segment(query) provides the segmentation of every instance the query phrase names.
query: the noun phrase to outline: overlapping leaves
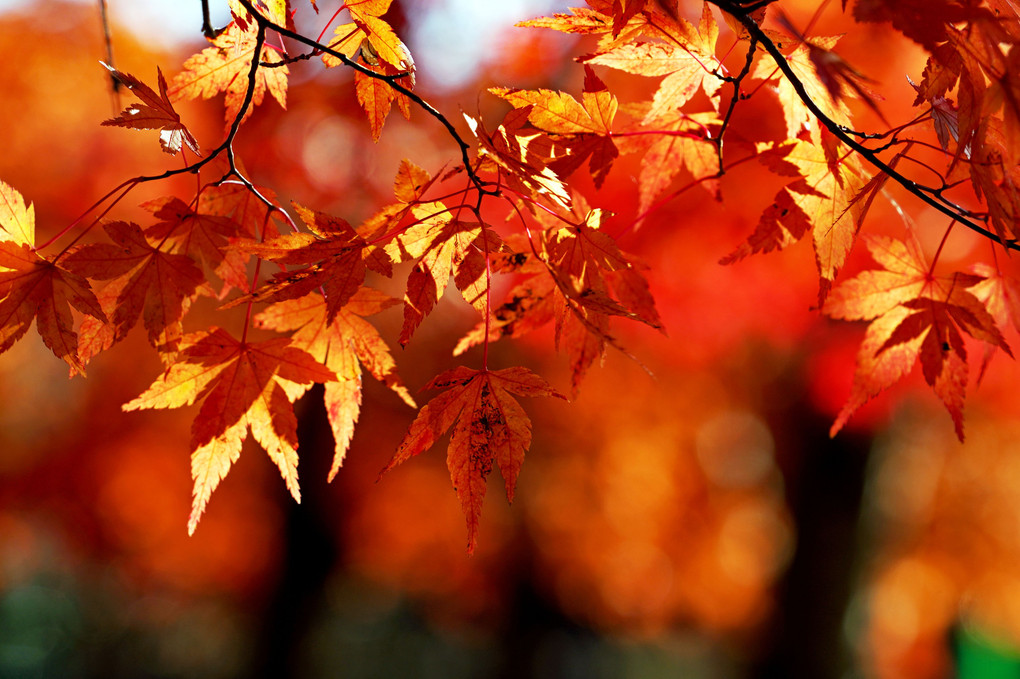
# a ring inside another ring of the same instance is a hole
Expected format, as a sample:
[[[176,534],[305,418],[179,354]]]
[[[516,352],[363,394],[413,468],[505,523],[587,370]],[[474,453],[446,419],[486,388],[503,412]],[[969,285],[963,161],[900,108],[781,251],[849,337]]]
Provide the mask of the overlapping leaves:
[[[297,468],[297,423],[291,402],[303,391],[299,385],[334,380],[335,374],[306,352],[292,345],[288,339],[280,338],[258,342],[238,341],[220,327],[189,337],[178,360],[144,392],[123,406],[125,410],[176,408],[202,402],[192,428],[192,474],[194,482],[194,497],[188,532],[194,531],[212,493],[238,458],[249,430],[277,466],[294,499],[300,501]]]
[[[864,239],[869,251],[881,268],[865,271],[834,289],[823,310],[835,319],[871,321],[858,355],[857,370],[851,395],[832,428],[833,434],[841,428],[856,409],[909,373],[917,361],[921,363],[924,378],[943,402],[952,417],[958,437],[963,438],[963,408],[968,377],[967,353],[963,338],[965,334],[1011,353],[992,315],[970,289],[983,281],[980,277],[959,273],[947,278],[936,277],[916,241],[903,241],[872,235]]]

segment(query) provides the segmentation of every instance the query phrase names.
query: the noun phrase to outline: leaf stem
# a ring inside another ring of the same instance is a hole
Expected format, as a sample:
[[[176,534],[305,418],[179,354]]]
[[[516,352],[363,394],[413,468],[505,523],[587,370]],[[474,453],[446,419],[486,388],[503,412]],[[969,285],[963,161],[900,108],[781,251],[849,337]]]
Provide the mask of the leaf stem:
[[[927,276],[929,279],[933,276],[935,267],[946,243],[949,235],[951,232],[957,220],[953,219],[950,222],[932,258],[932,261]]]

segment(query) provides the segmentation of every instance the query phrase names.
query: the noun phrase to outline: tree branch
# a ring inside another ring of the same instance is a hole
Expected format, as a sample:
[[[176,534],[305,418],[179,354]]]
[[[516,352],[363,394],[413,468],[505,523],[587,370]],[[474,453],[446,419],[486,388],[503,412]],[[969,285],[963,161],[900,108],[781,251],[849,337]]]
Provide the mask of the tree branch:
[[[881,159],[874,150],[868,148],[856,140],[822,111],[810,96],[782,53],[768,36],[748,14],[748,7],[734,0],[707,0],[712,4],[735,17],[746,29],[753,40],[757,41],[768,52],[803,103],[822,125],[826,127],[834,136],[873,166],[884,173],[921,201],[959,222],[968,228],[1008,249],[1020,251],[1020,246],[1015,239],[1004,239],[966,216],[966,210],[941,196],[938,190],[918,184],[897,172]]]
[[[208,0],[201,0],[202,11],[203,15],[202,34],[208,39],[214,39],[217,35],[217,31],[213,28],[211,23],[209,3]]]
[[[487,195],[498,195],[497,191],[486,188],[490,183],[482,180],[472,168],[468,152],[471,147],[462,137],[448,119],[424,99],[396,81],[407,74],[388,75],[377,73],[359,64],[345,55],[317,41],[279,25],[259,13],[250,0],[238,0],[262,29],[270,28],[282,35],[317,50],[335,57],[347,66],[369,77],[385,82],[393,89],[414,102],[417,106],[436,119],[443,125],[460,149],[465,170],[480,193]]]
[[[744,65],[739,73],[735,77],[725,79],[733,84],[734,91],[725,114],[717,138],[713,141],[716,146],[719,164],[719,177],[724,173],[723,142],[724,134],[729,124],[737,102],[741,96],[740,88],[743,80],[750,71],[757,46],[757,39],[752,37],[747,52]]]

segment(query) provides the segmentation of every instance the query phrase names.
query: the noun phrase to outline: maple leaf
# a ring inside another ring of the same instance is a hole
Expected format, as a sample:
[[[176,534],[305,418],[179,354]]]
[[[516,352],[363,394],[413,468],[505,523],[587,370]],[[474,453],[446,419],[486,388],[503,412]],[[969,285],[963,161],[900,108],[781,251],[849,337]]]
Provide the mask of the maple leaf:
[[[256,9],[261,11],[264,17],[276,24],[293,30],[294,26],[291,12],[289,8],[289,0],[253,0],[252,3]],[[248,10],[237,0],[229,0],[230,9],[234,16],[248,20]]]
[[[328,45],[329,49],[339,52],[352,59],[359,50],[365,61],[373,65],[380,59],[396,69],[396,72],[414,72],[414,61],[411,57],[411,53],[393,30],[390,24],[380,17],[388,12],[393,0],[360,0],[345,5],[351,14],[351,23],[341,23],[334,32],[335,40]],[[327,66],[337,66],[344,62],[330,54],[322,54],[322,62]],[[413,74],[409,82],[414,83]]]
[[[554,320],[557,316],[556,282],[549,273],[546,264],[532,253],[515,251],[510,253],[498,253],[491,260],[492,271],[508,274],[515,274],[522,278],[505,294],[506,301],[492,309],[488,323],[480,323],[459,341],[452,353],[456,356],[485,341],[495,341],[503,337],[518,338],[535,330]],[[515,234],[508,240],[512,248],[526,249],[527,245],[523,241],[524,236]]]
[[[514,26],[545,28],[569,34],[598,35],[610,33],[613,29],[613,21],[611,17],[599,11],[588,8],[569,8],[570,14],[557,13],[550,17],[542,17],[519,22]]]
[[[400,302],[370,288],[361,288],[344,308],[329,322],[327,304],[321,295],[314,294],[273,304],[255,318],[257,326],[281,331],[294,331],[291,345],[303,350],[336,374],[337,379],[326,383],[324,399],[335,442],[335,453],[328,480],[332,482],[346,455],[360,411],[362,388],[362,366],[374,377],[392,390],[410,407],[418,407],[396,373],[396,365],[386,345],[374,327],[363,318]]]
[[[245,29],[235,21],[229,24],[225,30],[212,40],[212,46],[186,60],[184,64],[184,71],[176,76],[168,92],[173,101],[184,99],[207,99],[225,91],[225,117],[228,130],[237,118],[248,87],[256,41],[257,27],[253,21]],[[289,71],[285,64],[272,67],[259,66],[254,75],[254,88],[251,103],[242,117],[242,123],[262,101],[267,91],[286,109],[287,76]],[[283,59],[276,51],[263,46],[258,57],[260,63],[279,64]]]
[[[556,135],[566,135],[570,139],[562,142],[569,156],[555,163],[552,169],[562,175],[568,175],[590,157],[590,170],[597,188],[601,186],[614,160],[620,154],[611,137],[611,127],[618,107],[617,100],[590,68],[586,66],[586,78],[581,103],[567,93],[548,90],[533,91],[501,88],[490,88],[490,92],[504,99],[516,108],[528,108],[528,119],[531,124],[544,131]]]
[[[992,316],[982,302],[966,289],[982,281],[979,277],[960,274],[947,278],[935,277],[916,241],[905,242],[885,237],[869,236],[865,241],[869,251],[882,268],[865,271],[834,289],[822,310],[834,318],[871,321],[857,357],[857,369],[850,398],[832,426],[831,435],[837,433],[856,409],[909,373],[916,361],[920,361],[924,378],[943,402],[950,414],[958,437],[963,440],[963,408],[967,379],[967,357],[961,331],[984,342],[997,346],[1012,355]]]
[[[620,251],[611,237],[599,230],[602,214],[601,210],[589,210],[586,217],[569,226],[552,225],[544,232],[540,250],[533,254],[517,252],[496,257],[492,264],[493,270],[503,273],[515,273],[525,277],[508,292],[506,301],[491,311],[489,320],[480,324],[461,339],[454,350],[456,355],[485,340],[494,341],[504,336],[519,337],[553,320],[556,326],[556,346],[567,354],[572,374],[572,396],[576,396],[584,376],[594,362],[604,357],[607,346],[612,346],[629,357],[634,358],[609,334],[609,318],[614,315],[640,321],[661,330],[662,326],[647,282],[633,261]],[[576,197],[576,206],[585,208],[583,198]],[[513,247],[527,248],[514,238]]]
[[[180,119],[168,97],[166,81],[161,71],[157,68],[159,95],[136,77],[99,62],[112,73],[115,78],[135,94],[141,103],[128,106],[118,117],[101,122],[105,126],[118,126],[136,129],[160,129],[159,139],[162,150],[173,157],[182,149],[182,143],[197,155],[202,156],[197,141]]]
[[[234,182],[204,184],[199,193],[197,207],[194,211],[198,214],[225,218],[230,221],[221,224],[233,224],[233,232],[227,236],[270,239],[279,235],[278,221],[283,211],[279,208],[270,209],[261,197],[276,206],[280,204],[276,193],[268,187],[255,185],[256,193],[243,184]],[[210,171],[213,176],[225,176],[231,169],[226,161],[220,163],[218,158],[204,168],[202,172]],[[240,174],[246,174],[239,158],[234,160]]]
[[[246,289],[249,284],[244,257],[236,250],[228,247],[230,238],[238,236],[244,230],[237,222],[230,218],[197,210],[178,198],[171,196],[144,202],[141,207],[152,213],[160,221],[144,230],[146,236],[156,242],[166,241],[166,252],[188,256],[197,262],[201,262],[214,271],[225,284],[219,295],[224,295],[232,288]]]
[[[321,287],[326,295],[328,315],[331,320],[360,288],[368,268],[387,276],[391,275],[393,265],[382,249],[369,244],[345,220],[320,212],[311,210],[295,203],[294,208],[302,220],[313,233],[289,233],[263,243],[239,243],[236,247],[240,250],[283,265],[307,265],[302,268],[278,273],[273,280],[250,294],[233,300],[224,309],[252,299],[262,301],[280,301],[300,297]]]
[[[395,100],[405,119],[410,120],[410,103],[407,96],[393,88],[388,81],[370,76],[360,71],[355,71],[355,91],[357,99],[368,117],[373,140],[378,142],[383,126],[393,103]],[[397,75],[402,72],[385,62],[372,69],[387,76]]]
[[[649,130],[643,125],[625,128],[618,142],[621,152],[626,153],[644,151],[639,176],[639,214],[645,214],[681,171],[685,170],[707,190],[717,200],[721,199],[718,180],[714,178],[719,174],[719,148],[707,134],[711,127],[721,125],[717,113],[710,112],[679,116],[669,116],[665,119],[650,122],[654,130]],[[632,136],[623,136],[629,133],[637,133]],[[647,110],[644,105],[637,110]]]
[[[657,319],[644,318],[625,308],[609,296],[605,278],[607,272],[632,269],[632,265],[619,249],[612,237],[600,230],[603,214],[601,209],[595,209],[588,212],[583,221],[549,231],[546,245],[551,273],[567,297],[598,313],[625,316],[658,327]]]
[[[467,522],[469,554],[476,546],[479,521],[486,488],[486,479],[495,461],[504,479],[508,501],[512,501],[517,478],[526,452],[531,444],[531,421],[513,396],[540,396],[564,398],[541,378],[522,366],[493,371],[480,371],[459,367],[436,376],[424,389],[445,389],[420,410],[383,474],[412,457],[430,449],[444,433],[454,427],[447,454],[447,465]]]
[[[684,31],[671,35],[677,39],[670,42],[629,42],[582,58],[584,63],[602,65],[634,74],[651,77],[665,76],[656,91],[645,122],[675,114],[700,88],[710,97],[714,106],[718,106],[717,93],[723,84],[722,80],[712,73],[715,56],[715,40],[719,32],[710,10],[706,3],[699,31],[695,31],[685,20],[678,19]],[[691,41],[690,36],[701,36],[698,42]]]
[[[840,125],[849,126],[851,122],[850,112],[843,98],[834,99],[830,92],[830,88],[819,75],[817,67],[818,53],[831,53],[840,36],[828,37],[812,37],[800,44],[786,56],[786,61],[809,97],[828,118]],[[796,138],[804,127],[816,127],[817,123],[814,116],[803,102],[790,81],[781,74],[773,58],[767,54],[755,64],[751,77],[768,81],[776,80],[775,89],[784,114],[789,138]]]
[[[71,308],[105,321],[105,316],[99,301],[84,278],[39,255],[31,249],[31,244],[0,240],[0,352],[4,352],[26,333],[33,320],[45,345],[74,370],[84,373],[84,367],[78,357],[78,339],[73,327]]]
[[[418,202],[435,180],[427,171],[406,159],[402,159],[393,183],[394,193],[400,202],[408,205]]]
[[[875,101],[882,98],[868,88],[867,83],[874,82],[849,65],[843,58],[829,48],[807,38],[796,29],[788,17],[781,10],[778,15],[779,23],[794,36],[800,44],[808,50],[808,57],[814,68],[815,75],[827,91],[832,101],[838,102],[850,93],[863,102],[888,126],[890,126]]]
[[[202,402],[192,428],[192,477],[194,481],[193,504],[188,526],[189,534],[194,532],[213,492],[238,457],[249,429],[256,440],[278,467],[288,489],[296,500],[301,501],[297,472],[297,423],[291,402],[302,390],[299,385],[334,380],[335,375],[304,351],[294,346],[285,337],[259,342],[237,341],[223,329],[215,328],[186,338],[180,358],[145,391],[121,407],[126,411],[145,409],[171,409]]]
[[[950,41],[939,46],[928,58],[919,84],[915,85],[908,76],[908,80],[917,92],[917,97],[912,105],[917,106],[926,100],[930,100],[936,97],[944,97],[956,83],[960,75],[963,65],[963,60],[958,48]]]
[[[994,267],[983,263],[973,266],[973,272],[984,280],[969,288],[970,292],[980,301],[995,320],[999,330],[1010,327],[1020,333],[1020,285],[1013,277],[1005,275]],[[979,370],[978,379],[979,384],[985,373],[996,348],[995,344],[988,344]]]
[[[114,244],[90,244],[77,249],[66,256],[64,266],[83,276],[93,279],[111,281],[113,295],[109,304],[112,327],[111,343],[122,339],[142,315],[151,344],[162,353],[174,353],[184,333],[181,322],[187,305],[205,279],[201,270],[189,256],[163,252],[146,237],[138,225],[127,222],[113,222],[103,227]]]
[[[466,121],[479,143],[479,155],[490,160],[507,173],[503,179],[511,190],[538,198],[543,197],[556,205],[565,209],[569,207],[570,197],[561,179],[548,165],[555,160],[553,142],[545,135],[538,133],[521,133],[530,113],[530,106],[509,111],[495,132],[490,135],[480,121],[464,114]]]
[[[583,377],[594,362],[604,358],[607,345],[612,346],[628,357],[641,364],[618,343],[609,331],[610,316],[620,316],[645,323],[651,327],[663,330],[647,283],[631,261],[618,248],[614,240],[601,230],[602,210],[588,210],[584,219],[574,225],[550,227],[544,234],[543,253],[548,272],[562,298],[562,304],[556,306],[556,346],[567,351],[572,373],[572,398],[577,396]],[[611,294],[615,289],[618,299]]]
[[[750,40],[750,34],[744,24],[733,15],[723,9],[723,18],[727,24],[739,40]],[[746,15],[755,23],[760,27],[764,20],[767,7],[761,7]],[[844,10],[846,0],[844,0]]]
[[[820,301],[824,301],[830,287],[854,244],[864,208],[857,200],[865,187],[856,158],[845,154],[832,135],[823,130],[819,136],[812,135],[813,141],[798,140],[781,143],[773,147],[776,153],[770,153],[768,145],[759,145],[760,160],[778,173],[798,176],[776,195],[774,203],[765,210],[754,233],[732,253],[720,261],[727,265],[751,254],[785,248],[811,231],[820,278]]]
[[[930,105],[930,112],[933,126],[939,143],[943,150],[948,151],[950,139],[958,144],[960,136],[958,113],[952,101],[943,96],[936,94],[926,100]],[[908,77],[908,81],[918,94],[918,98],[914,101],[915,106],[925,101],[922,97],[923,87],[915,84]],[[964,149],[964,156],[970,156],[969,150]]]
[[[5,240],[33,247],[35,243],[35,225],[34,206],[30,204],[26,206],[24,199],[19,192],[0,180],[0,228],[3,232],[0,236]]]
[[[33,205],[27,205],[19,192],[0,180],[0,237],[4,238],[0,243],[0,353],[4,352],[26,333],[33,320],[44,343],[57,357],[66,361],[74,372],[83,372],[83,366],[78,357],[78,337],[74,330],[70,307],[102,321],[106,320],[102,307],[86,279],[35,252],[35,218]]]
[[[364,238],[373,241],[388,240],[394,232],[401,230],[401,222],[410,214],[413,207],[421,203],[424,195],[436,180],[430,174],[407,159],[402,159],[393,183],[394,194],[398,202],[385,206],[362,223],[357,230]]]
[[[453,218],[448,208],[439,201],[412,206],[411,211],[418,221],[395,237],[386,247],[387,252],[396,262],[417,261],[408,278],[407,289],[404,299],[404,321],[400,336],[400,345],[406,345],[416,329],[442,296],[452,274],[456,285],[467,301],[482,313],[486,313],[486,259],[503,248],[502,241],[494,231],[477,222],[464,222]]]
[[[634,16],[643,11],[648,0],[613,0],[613,34],[618,35],[630,21]]]
[[[858,21],[877,22],[891,22],[894,27],[909,38],[921,44],[930,51],[946,40],[946,28],[948,24],[954,24],[979,17],[987,11],[966,0],[857,0],[854,9],[854,16]]]

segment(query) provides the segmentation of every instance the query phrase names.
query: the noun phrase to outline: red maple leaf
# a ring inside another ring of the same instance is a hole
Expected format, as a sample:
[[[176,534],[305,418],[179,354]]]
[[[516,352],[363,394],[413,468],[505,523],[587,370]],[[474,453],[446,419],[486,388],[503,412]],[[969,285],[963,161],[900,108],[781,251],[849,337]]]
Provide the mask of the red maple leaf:
[[[601,65],[646,77],[664,77],[657,89],[645,122],[676,115],[676,111],[685,104],[701,89],[717,104],[717,95],[724,82],[713,73],[716,63],[714,51],[719,29],[706,2],[698,31],[683,19],[668,21],[665,34],[661,28],[657,37],[665,38],[663,42],[649,42],[627,41],[619,45],[582,58],[586,64]]]
[[[144,229],[145,236],[157,242],[165,242],[167,252],[184,255],[212,269],[225,283],[221,296],[232,288],[248,289],[248,281],[245,257],[238,251],[228,247],[230,238],[238,236],[242,227],[230,218],[197,210],[180,199],[172,196],[145,202],[140,206],[153,213],[160,221]]]
[[[100,62],[122,83],[137,96],[141,103],[129,106],[117,117],[100,123],[105,126],[119,126],[137,129],[160,129],[159,141],[163,151],[173,156],[181,150],[182,143],[197,155],[201,155],[198,143],[180,119],[168,97],[166,81],[161,71],[157,68],[159,94],[133,76],[122,72],[104,63]]]
[[[40,256],[27,245],[3,240],[0,244],[0,352],[6,351],[26,333],[34,319],[41,338],[56,356],[64,360],[76,371],[83,372],[84,367],[78,357],[78,338],[73,329],[72,307],[85,314],[104,320],[105,316],[99,301],[84,278]]]
[[[436,376],[425,389],[446,389],[422,408],[383,473],[412,457],[430,449],[443,434],[453,426],[453,432],[447,453],[447,465],[467,521],[469,554],[474,550],[483,500],[486,490],[486,480],[494,461],[503,475],[508,500],[512,501],[518,474],[531,441],[531,421],[513,396],[550,396],[564,398],[541,378],[521,366],[494,371],[479,371],[459,367]]]
[[[113,244],[90,244],[77,249],[66,256],[65,265],[76,273],[90,278],[109,282],[100,293],[100,298],[108,300],[105,305],[112,325],[111,342],[122,340],[142,315],[150,343],[162,353],[174,353],[183,334],[181,320],[189,303],[205,280],[201,270],[189,256],[162,252],[157,245],[145,236],[138,225],[127,222],[114,222],[103,226]]]
[[[0,181],[0,236],[6,239],[0,241],[0,353],[4,352],[26,333],[33,320],[46,346],[70,365],[72,372],[83,372],[83,366],[78,357],[78,335],[74,332],[71,307],[102,322],[106,320],[102,307],[85,278],[57,264],[55,259],[44,258],[35,252],[35,219],[33,205],[27,206],[19,192]]]
[[[326,295],[328,315],[331,320],[363,284],[367,268],[387,276],[391,274],[392,263],[381,248],[371,245],[354,230],[345,220],[295,204],[295,210],[312,233],[297,232],[283,235],[263,243],[240,243],[236,247],[247,254],[253,254],[282,265],[306,265],[301,268],[277,273],[273,280],[252,293],[231,301],[225,308],[253,299],[261,301],[280,301],[297,298],[321,287]]]

